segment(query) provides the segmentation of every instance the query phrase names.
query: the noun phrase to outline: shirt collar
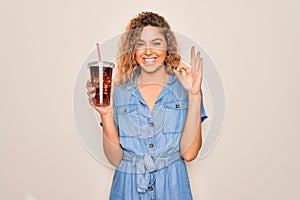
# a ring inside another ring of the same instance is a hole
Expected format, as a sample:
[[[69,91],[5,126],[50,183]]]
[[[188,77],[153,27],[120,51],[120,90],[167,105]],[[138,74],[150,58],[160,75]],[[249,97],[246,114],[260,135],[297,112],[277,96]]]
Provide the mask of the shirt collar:
[[[132,81],[128,81],[127,86],[126,86],[128,91],[132,91],[132,95],[134,95],[142,104],[147,105],[142,97],[142,96],[138,88],[137,87],[137,79],[138,75],[136,75],[133,79]],[[170,88],[172,84],[174,84],[177,80],[177,78],[173,75],[169,75],[169,78],[167,83],[162,90],[155,103],[155,104],[159,102],[165,96],[168,94],[169,94],[171,88]]]
[[[128,81],[126,84],[126,87],[128,91],[132,90],[137,88],[137,80],[139,73],[135,75],[132,81]],[[177,80],[176,76],[170,74],[169,77],[168,81],[166,85],[167,86],[169,86],[177,81]]]

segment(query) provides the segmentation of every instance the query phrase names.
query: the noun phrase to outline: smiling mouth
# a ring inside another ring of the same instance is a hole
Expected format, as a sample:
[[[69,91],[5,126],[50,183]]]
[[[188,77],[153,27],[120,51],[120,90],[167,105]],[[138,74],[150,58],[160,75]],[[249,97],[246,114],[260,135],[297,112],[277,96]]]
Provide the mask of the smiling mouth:
[[[151,58],[143,58],[145,64],[154,64],[157,58],[158,57],[155,57]]]

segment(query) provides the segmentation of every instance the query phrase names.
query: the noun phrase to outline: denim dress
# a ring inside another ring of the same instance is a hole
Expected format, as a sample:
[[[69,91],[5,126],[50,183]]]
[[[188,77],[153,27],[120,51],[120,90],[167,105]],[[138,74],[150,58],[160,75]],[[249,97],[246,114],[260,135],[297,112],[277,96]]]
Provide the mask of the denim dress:
[[[138,74],[133,80],[124,85],[119,85],[115,86],[113,95],[115,124],[119,132],[120,143],[123,150],[123,157],[121,162],[116,168],[110,193],[110,200],[188,200],[192,199],[189,180],[185,163],[180,153],[180,140],[184,126],[188,107],[188,94],[174,75],[169,75],[168,83],[164,87],[156,101],[152,113],[148,108],[136,84]],[[204,108],[202,99],[201,112],[201,122],[207,118]]]

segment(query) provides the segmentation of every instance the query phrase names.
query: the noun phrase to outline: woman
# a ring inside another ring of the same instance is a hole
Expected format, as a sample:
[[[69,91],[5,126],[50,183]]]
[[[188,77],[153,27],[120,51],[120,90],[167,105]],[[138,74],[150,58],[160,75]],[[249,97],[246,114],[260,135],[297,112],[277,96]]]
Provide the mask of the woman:
[[[143,12],[131,20],[120,40],[119,46],[118,65],[113,95],[113,105],[107,106],[94,106],[93,101],[95,94],[95,88],[91,87],[90,79],[87,83],[88,94],[90,103],[100,114],[102,120],[104,137],[103,143],[105,155],[110,162],[117,167],[114,176],[110,196],[111,200],[132,199],[187,200],[192,198],[185,162],[195,160],[202,144],[201,129],[201,124],[207,117],[203,106],[201,89],[203,60],[200,56],[200,52],[195,53],[194,47],[191,48],[191,56],[190,67],[180,63],[180,57],[177,53],[177,43],[174,35],[165,19],[160,15],[150,12]]]

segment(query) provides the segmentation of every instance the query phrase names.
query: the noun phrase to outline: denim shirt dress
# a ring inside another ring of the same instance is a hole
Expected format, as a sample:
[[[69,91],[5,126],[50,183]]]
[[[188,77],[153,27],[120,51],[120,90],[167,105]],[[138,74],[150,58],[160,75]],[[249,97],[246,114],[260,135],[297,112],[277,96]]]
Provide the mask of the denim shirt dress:
[[[115,172],[110,193],[110,200],[188,200],[192,199],[189,181],[185,163],[180,153],[180,140],[184,126],[188,107],[188,94],[174,75],[169,75],[168,83],[164,87],[156,101],[152,113],[148,108],[136,84],[138,74],[132,81],[128,81],[126,85],[117,85],[114,89],[113,99],[115,124],[119,132],[120,143],[123,150],[123,157]],[[204,108],[202,99],[201,110],[201,122],[207,118]]]

